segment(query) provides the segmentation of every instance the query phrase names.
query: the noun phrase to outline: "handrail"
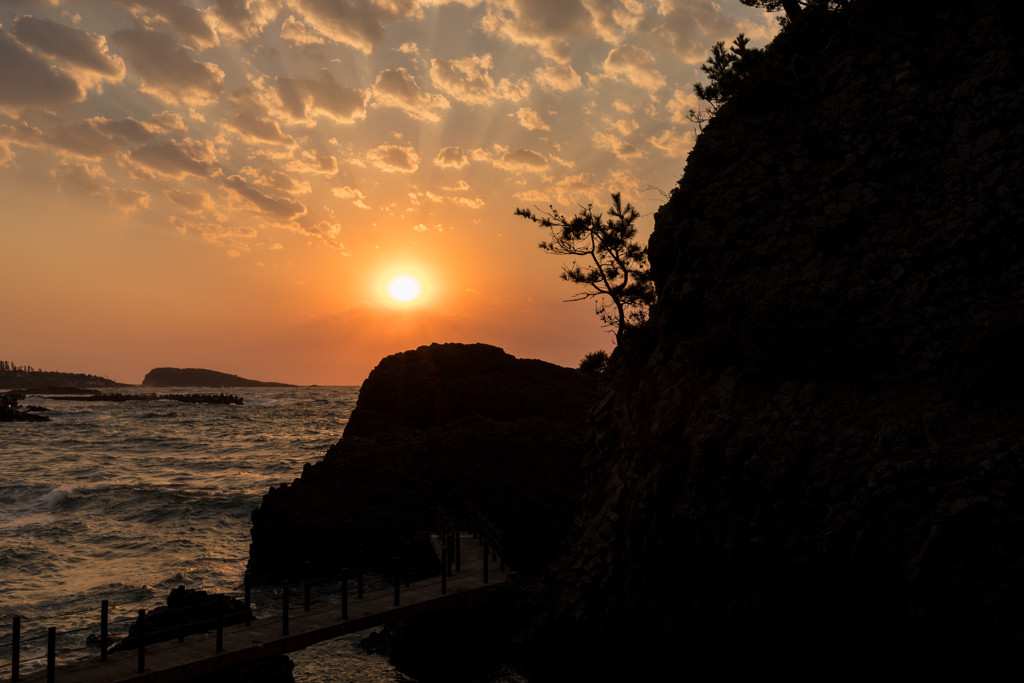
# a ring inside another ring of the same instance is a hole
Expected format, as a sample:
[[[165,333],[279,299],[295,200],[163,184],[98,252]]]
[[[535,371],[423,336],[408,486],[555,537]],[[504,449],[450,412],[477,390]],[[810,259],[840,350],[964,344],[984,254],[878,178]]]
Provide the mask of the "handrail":
[[[132,640],[143,646],[138,648],[140,673],[144,668],[145,644],[177,638],[179,644],[184,643],[185,636],[215,630],[216,652],[222,651],[224,626],[244,624],[242,632],[253,629],[252,590],[254,579],[301,575],[303,611],[310,611],[310,587],[319,584],[341,583],[342,600],[322,602],[328,610],[341,609],[343,619],[347,619],[350,592],[356,593],[356,600],[372,601],[383,599],[381,594],[363,598],[363,576],[370,573],[387,579],[393,586],[394,606],[400,605],[402,583],[409,588],[411,579],[409,564],[434,555],[433,551],[417,548],[410,556],[409,543],[393,545],[368,553],[360,551],[353,557],[313,565],[307,562],[299,569],[262,575],[245,572],[241,595],[233,591],[214,594],[212,599],[149,611],[141,610],[124,638],[112,643],[108,629],[108,613],[117,608],[104,599],[100,612],[100,654],[96,666],[104,664],[111,647]],[[481,570],[461,572],[461,534],[444,509],[437,505],[438,538],[441,544],[442,566],[439,580],[421,579],[416,582],[418,587],[440,586],[442,595],[447,592],[447,579],[456,574],[466,577],[481,575],[484,583],[488,583],[488,565],[500,557],[501,534],[474,506],[470,505],[470,527],[474,537],[478,537],[486,552]],[[11,647],[11,681],[19,681],[21,665],[46,661],[47,679],[52,680],[54,675],[57,628],[50,627],[40,636],[22,637],[21,628],[26,623],[42,625],[53,620],[93,612],[94,608],[29,618],[13,614],[12,640],[0,648]],[[282,632],[288,635],[288,616],[291,611],[289,583],[286,579],[280,587]],[[47,654],[22,660],[21,653],[23,647],[46,639]],[[95,626],[89,625],[58,632],[62,637],[92,630]],[[316,577],[316,570],[337,566],[339,572]],[[188,611],[200,611],[202,615],[185,622],[182,617]],[[94,649],[90,644],[61,652],[74,653]],[[245,611],[227,605],[241,601]],[[352,591],[348,583],[356,578],[356,590]],[[158,619],[149,630],[148,617]],[[367,566],[367,558],[378,560]],[[501,570],[506,569],[502,557]],[[174,589],[184,591],[185,585]]]

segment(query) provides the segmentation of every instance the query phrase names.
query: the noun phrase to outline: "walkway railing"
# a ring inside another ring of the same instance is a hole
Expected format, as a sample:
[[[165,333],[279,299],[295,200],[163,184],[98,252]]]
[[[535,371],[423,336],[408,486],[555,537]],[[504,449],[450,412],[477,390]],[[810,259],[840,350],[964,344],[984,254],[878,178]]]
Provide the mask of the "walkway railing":
[[[457,527],[439,504],[437,510],[437,535],[440,546],[441,571],[439,579],[423,583],[429,573],[421,571],[409,572],[410,561],[419,566],[426,557],[436,557],[433,550],[410,557],[408,543],[368,553],[361,551],[343,560],[314,564],[306,562],[301,569],[258,575],[246,571],[242,585],[243,594],[219,593],[206,602],[185,604],[185,586],[180,585],[182,606],[148,611],[140,609],[132,631],[124,639],[114,642],[109,631],[110,602],[103,599],[99,607],[99,657],[94,659],[95,666],[102,666],[107,660],[111,644],[130,643],[138,652],[138,673],[145,672],[145,645],[176,639],[183,644],[186,636],[213,631],[213,653],[222,653],[224,627],[244,623],[246,629],[253,628],[252,591],[255,584],[281,578],[279,618],[282,636],[289,636],[289,617],[292,611],[291,579],[300,574],[302,612],[311,610],[311,587],[320,584],[340,584],[340,599],[327,609],[339,611],[341,620],[349,619],[350,583],[354,583],[355,600],[364,600],[365,575],[374,575],[385,579],[393,588],[393,603],[396,608],[401,605],[401,586],[409,587],[414,574],[419,576],[417,589],[438,585],[441,595],[446,595],[448,579],[457,574],[467,578],[479,574],[483,584],[489,583],[488,562],[484,561],[480,570],[468,573],[462,571],[461,536]],[[33,619],[13,615],[11,627],[10,681],[20,681],[22,667],[45,660],[48,683],[55,682],[56,671],[57,635],[66,641],[67,636],[95,629],[95,625],[60,631],[54,626],[45,627],[45,634],[23,639],[22,628],[25,623],[52,622],[95,611],[95,607]],[[469,524],[472,535],[483,547],[483,558],[501,562],[501,571],[506,567],[501,553],[501,533],[474,507],[470,505]],[[23,650],[40,650],[31,646],[45,640],[46,654],[21,660]],[[60,650],[63,657],[97,648],[92,643],[83,647]],[[228,610],[228,599],[237,600],[240,596],[244,605],[244,613]],[[190,612],[204,614],[202,618],[186,622]],[[154,628],[157,624],[169,622],[173,625]],[[147,620],[157,621],[147,629]]]

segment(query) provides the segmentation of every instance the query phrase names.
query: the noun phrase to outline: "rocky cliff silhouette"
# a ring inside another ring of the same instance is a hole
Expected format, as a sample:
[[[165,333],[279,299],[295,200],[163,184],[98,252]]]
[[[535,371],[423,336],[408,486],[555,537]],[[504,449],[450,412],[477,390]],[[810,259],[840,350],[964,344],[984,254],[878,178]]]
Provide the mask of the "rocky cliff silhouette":
[[[587,411],[597,394],[596,382],[575,370],[536,360],[519,359],[486,344],[434,344],[384,358],[365,381],[342,439],[328,450],[322,462],[306,466],[301,476],[291,484],[271,489],[253,514],[249,569],[257,575],[299,568],[305,559],[316,563],[351,558],[359,550],[369,551],[407,541],[411,556],[429,555],[428,568],[437,568],[426,534],[435,527],[436,504],[463,516],[469,503],[475,504],[503,529],[507,558],[521,570],[538,572],[559,554],[582,489],[581,465],[583,432]]]
[[[919,670],[957,666],[985,667],[1019,656],[1024,645],[1024,494],[1022,404],[1024,304],[1024,102],[1021,43],[1008,2],[864,2],[787,27],[758,83],[725,105],[699,138],[679,185],[657,215],[649,253],[659,299],[650,328],[617,352],[614,387],[594,416],[584,500],[571,537],[572,552],[549,571],[556,608],[550,615],[583,662],[590,652],[605,671],[613,663],[592,645],[625,647],[624,670],[675,662],[692,671],[837,670],[912,663]],[[550,651],[539,673],[559,657]]]

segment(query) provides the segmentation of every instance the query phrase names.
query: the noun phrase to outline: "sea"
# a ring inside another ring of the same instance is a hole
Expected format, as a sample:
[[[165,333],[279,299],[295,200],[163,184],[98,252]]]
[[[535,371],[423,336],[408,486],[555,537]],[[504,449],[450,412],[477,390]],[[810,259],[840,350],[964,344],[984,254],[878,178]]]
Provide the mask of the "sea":
[[[171,401],[81,402],[55,396],[27,396],[19,405],[48,407],[49,423],[0,423],[0,672],[10,674],[13,615],[22,616],[21,672],[28,673],[45,668],[46,628],[56,626],[58,664],[97,657],[99,651],[86,642],[99,629],[101,600],[109,600],[112,633],[125,633],[139,611],[164,605],[170,589],[179,586],[240,595],[250,542],[250,515],[269,488],[299,478],[304,464],[317,462],[340,437],[356,402],[359,387],[230,388],[245,405],[191,404]],[[408,681],[381,656],[363,653],[357,646],[365,631],[292,654],[297,682],[359,681],[372,682]],[[256,588],[252,601],[257,618],[279,610],[278,588]],[[212,393],[210,388],[155,389],[157,393]],[[153,393],[151,388],[121,388],[123,394]]]

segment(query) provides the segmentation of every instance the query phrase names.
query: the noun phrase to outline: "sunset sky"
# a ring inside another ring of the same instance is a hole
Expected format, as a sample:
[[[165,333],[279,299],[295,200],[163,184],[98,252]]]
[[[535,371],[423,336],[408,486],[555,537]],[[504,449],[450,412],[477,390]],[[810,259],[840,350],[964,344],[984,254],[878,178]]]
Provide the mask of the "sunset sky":
[[[570,214],[582,202],[606,208],[613,190],[639,207],[645,242],[663,198],[680,176],[695,133],[685,114],[696,103],[690,92],[711,44],[745,33],[762,46],[776,31],[775,17],[732,0],[11,0],[0,0],[0,270],[6,282],[0,304],[0,358],[45,369],[95,373],[134,384],[153,366],[204,367],[258,379],[304,384],[359,384],[382,356],[435,341],[490,342],[515,355],[575,366],[584,353],[613,345],[590,303],[562,303],[576,291],[558,279],[560,261],[536,248],[544,233],[512,212],[518,207],[554,207]],[[397,303],[386,294],[389,277],[405,273],[422,281],[424,293],[412,303]]]

